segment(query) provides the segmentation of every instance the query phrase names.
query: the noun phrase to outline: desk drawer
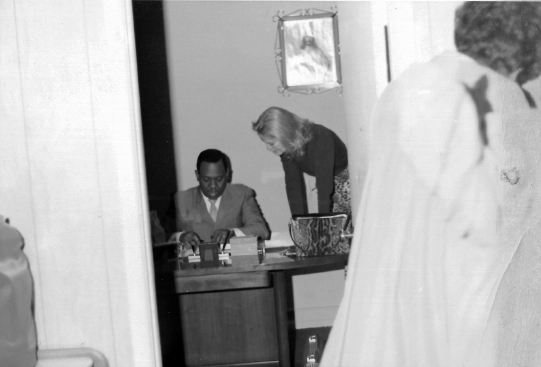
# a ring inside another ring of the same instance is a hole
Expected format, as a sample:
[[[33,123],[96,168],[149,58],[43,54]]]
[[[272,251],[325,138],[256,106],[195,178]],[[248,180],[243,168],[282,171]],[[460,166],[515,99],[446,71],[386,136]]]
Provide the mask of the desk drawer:
[[[242,272],[244,273],[218,274],[204,275],[189,277],[176,277],[175,282],[176,292],[180,294],[189,293],[207,292],[239,289],[260,288],[269,287],[271,284],[269,272]]]
[[[259,288],[255,289],[234,290],[179,295],[184,354],[186,366],[207,366],[248,364],[265,366],[276,365],[279,358],[277,324],[275,315],[274,296],[273,288]]]

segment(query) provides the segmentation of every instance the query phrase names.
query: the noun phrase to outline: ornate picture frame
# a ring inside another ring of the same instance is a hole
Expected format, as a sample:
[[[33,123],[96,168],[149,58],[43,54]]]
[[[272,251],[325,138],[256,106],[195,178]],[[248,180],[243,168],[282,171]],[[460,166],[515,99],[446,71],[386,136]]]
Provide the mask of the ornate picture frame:
[[[337,88],[341,93],[342,86],[337,11],[327,12],[314,9],[298,10],[284,17],[280,12],[273,19],[278,22],[277,38],[275,56],[282,84],[278,89],[284,96],[288,91],[307,94],[319,93]]]

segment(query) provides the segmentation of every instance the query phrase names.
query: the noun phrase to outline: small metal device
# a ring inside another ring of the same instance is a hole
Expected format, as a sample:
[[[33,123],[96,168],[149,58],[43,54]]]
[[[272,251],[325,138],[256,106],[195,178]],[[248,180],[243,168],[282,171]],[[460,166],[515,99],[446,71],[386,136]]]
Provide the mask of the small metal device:
[[[214,242],[209,243],[203,243],[199,245],[199,252],[201,264],[201,268],[220,267],[219,252],[219,244]]]

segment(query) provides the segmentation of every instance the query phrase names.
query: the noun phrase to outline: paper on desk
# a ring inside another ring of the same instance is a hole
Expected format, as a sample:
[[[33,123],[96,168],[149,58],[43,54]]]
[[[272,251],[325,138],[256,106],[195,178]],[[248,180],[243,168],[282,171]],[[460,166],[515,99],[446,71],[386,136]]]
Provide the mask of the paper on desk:
[[[271,235],[271,239],[265,241],[265,245],[267,248],[280,247],[286,247],[293,246],[294,244],[289,233],[290,232],[273,232]]]

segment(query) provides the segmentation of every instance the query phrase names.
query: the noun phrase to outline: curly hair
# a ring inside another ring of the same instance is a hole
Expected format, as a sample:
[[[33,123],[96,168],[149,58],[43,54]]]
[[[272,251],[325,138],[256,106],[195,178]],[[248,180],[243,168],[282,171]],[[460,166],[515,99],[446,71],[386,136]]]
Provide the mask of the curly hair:
[[[286,148],[284,153],[286,157],[296,158],[304,156],[304,147],[307,142],[311,140],[313,123],[294,114],[284,109],[277,107],[268,107],[260,116],[257,121],[252,123],[252,128],[258,135],[263,137],[277,140]]]
[[[471,57],[480,63],[502,74],[507,75],[520,69],[517,81],[520,85],[541,75],[541,3],[516,1],[504,2],[466,2],[456,10],[455,19],[455,43],[458,51]]]
[[[200,172],[201,166],[203,162],[216,163],[222,161],[225,170],[228,171],[228,164],[226,155],[222,152],[216,149],[208,149],[201,152],[198,157],[196,167],[198,172]]]

